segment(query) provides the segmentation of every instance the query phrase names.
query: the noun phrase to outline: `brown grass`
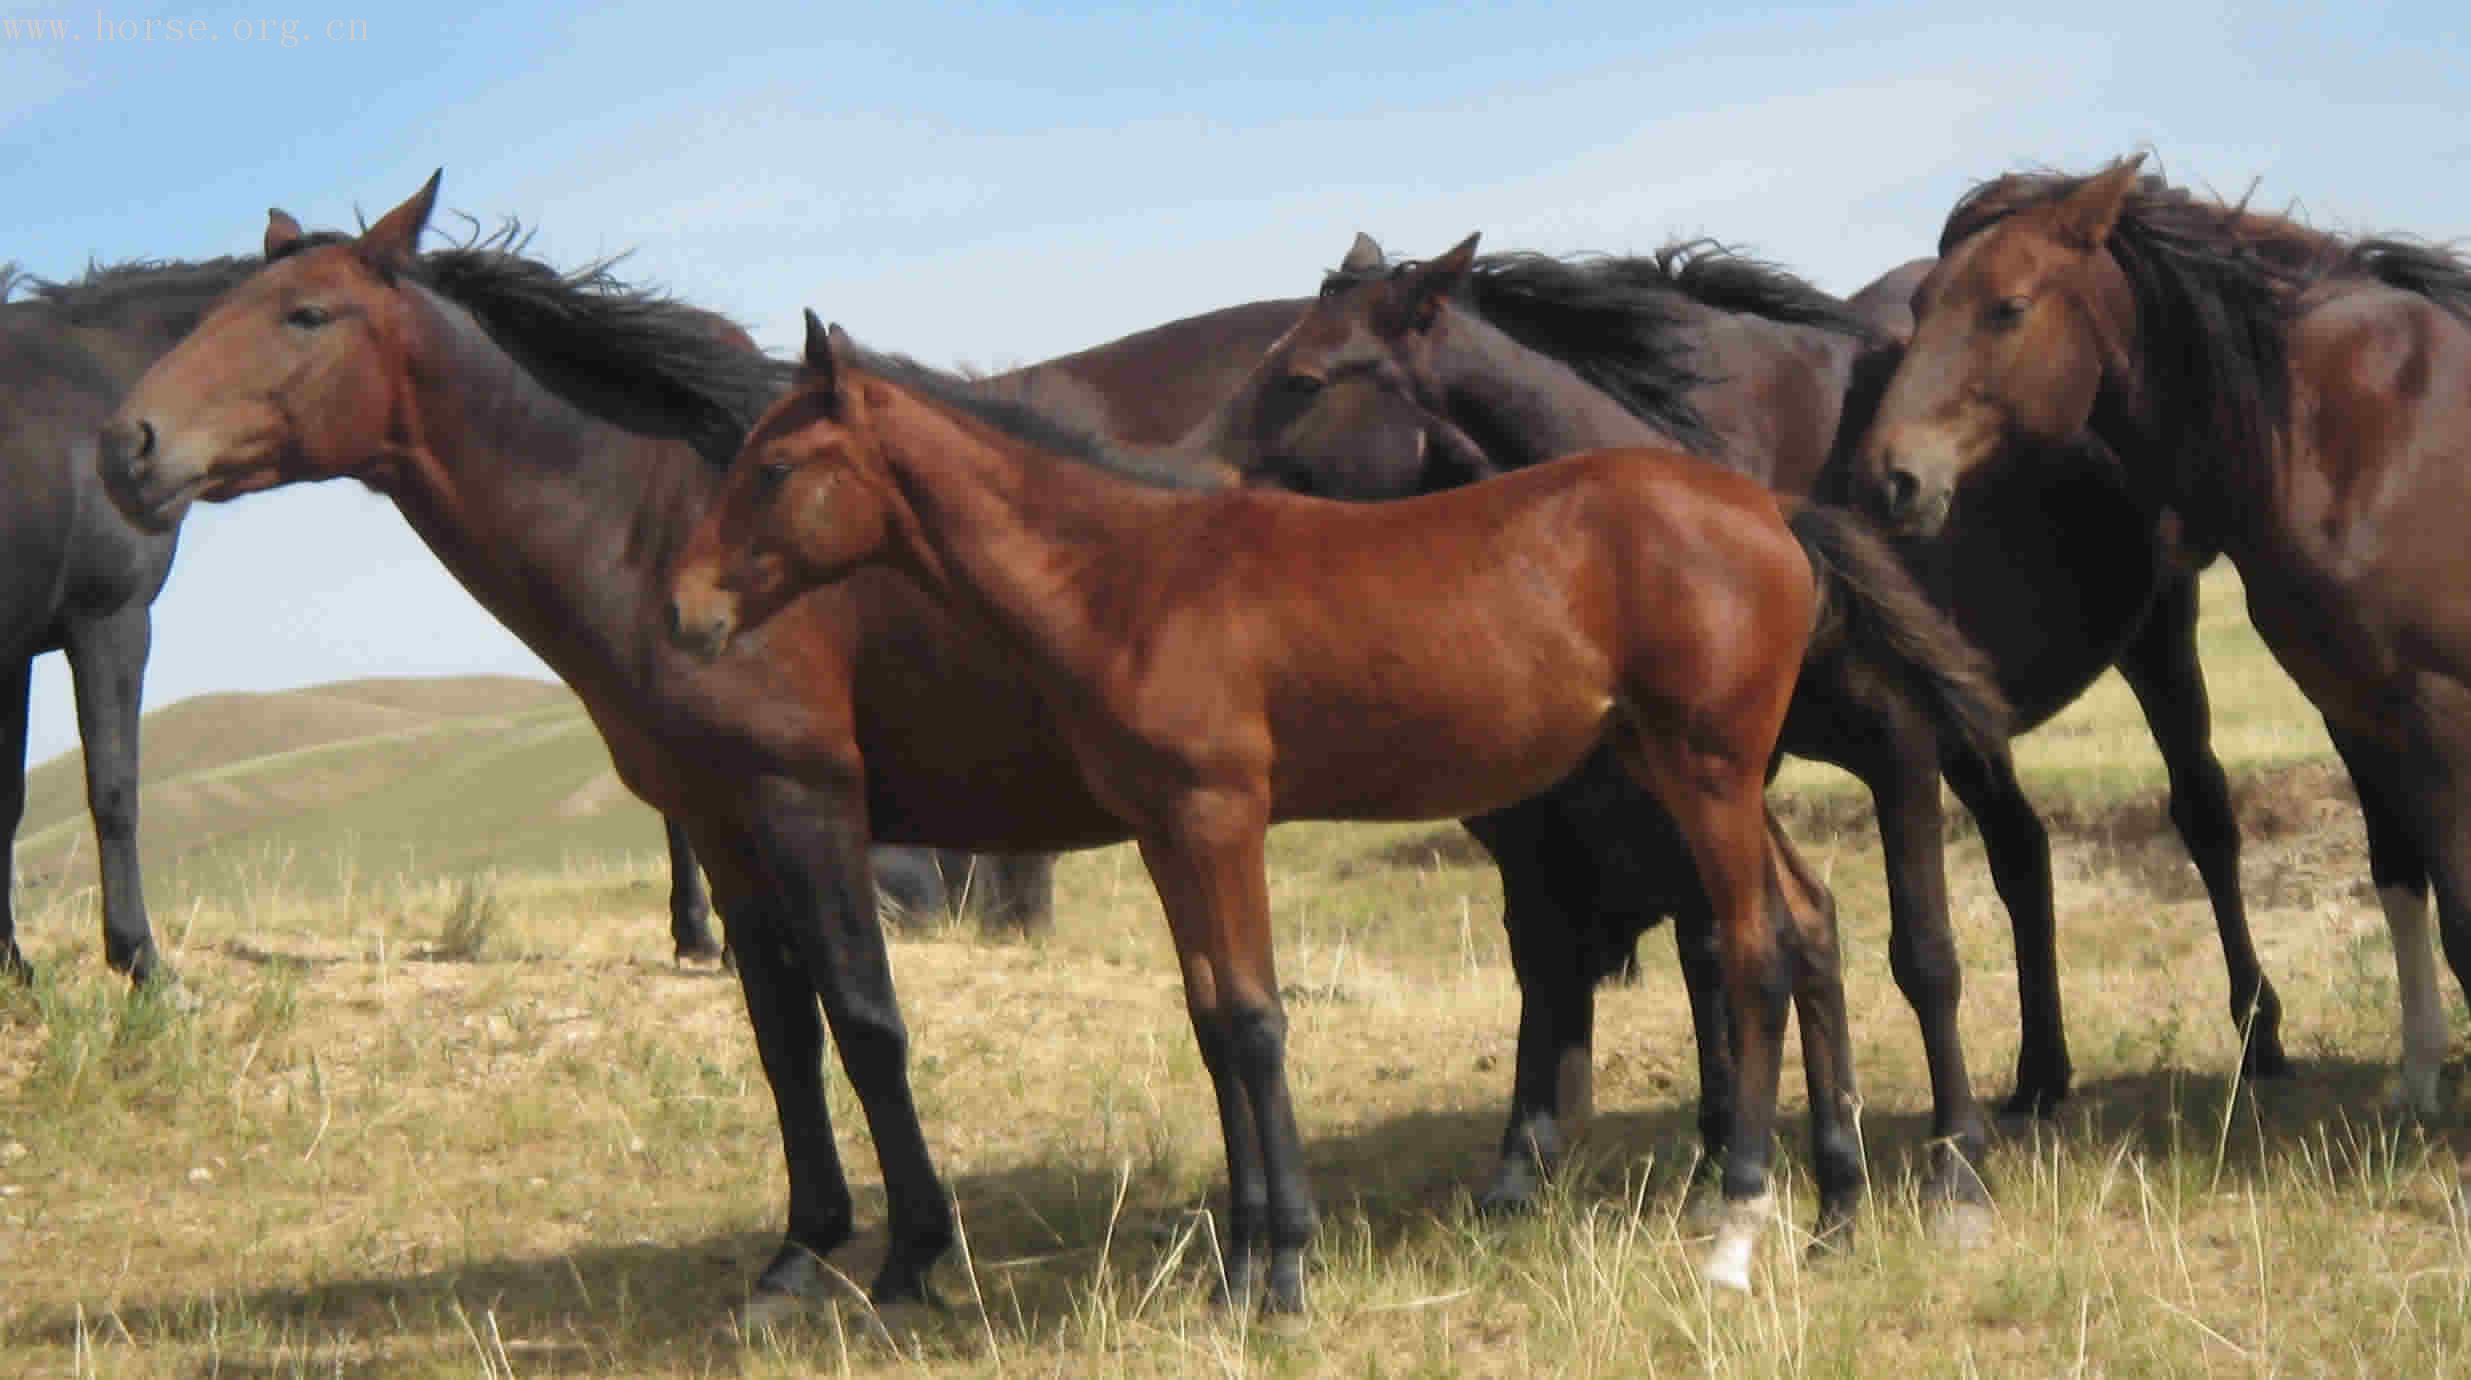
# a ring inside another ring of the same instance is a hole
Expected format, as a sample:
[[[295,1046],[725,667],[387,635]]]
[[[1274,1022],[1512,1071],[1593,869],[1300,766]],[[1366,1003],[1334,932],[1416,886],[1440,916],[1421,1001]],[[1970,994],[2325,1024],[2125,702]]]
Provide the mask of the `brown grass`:
[[[1514,1004],[1489,873],[1431,828],[1291,827],[1274,838],[1273,897],[1294,1024],[1291,1062],[1324,1218],[1308,1325],[1270,1331],[1214,1314],[1203,1301],[1205,1205],[1220,1170],[1216,1131],[1147,880],[1125,849],[1068,859],[1058,935],[1042,945],[988,945],[949,929],[896,942],[919,1098],[969,1244],[939,1277],[952,1309],[876,1318],[849,1300],[753,1342],[717,1329],[779,1231],[778,1141],[732,983],[669,966],[657,869],[580,867],[304,893],[272,880],[242,903],[157,904],[199,1010],[129,998],[97,971],[85,892],[22,897],[44,979],[0,996],[0,1373],[70,1375],[1474,1374],[2461,1374],[2471,1353],[2471,1230],[2453,1205],[2451,1156],[2432,1132],[2378,1119],[2393,1022],[2392,971],[2340,783],[2274,722],[2291,708],[2234,640],[2215,673],[2249,822],[2248,883],[2302,1073],[2285,1086],[2234,1089],[2235,1050],[2208,913],[2154,806],[2152,757],[2112,689],[2031,745],[2028,783],[2055,798],[2064,967],[2081,1094],[2055,1125],[2009,1131],[1993,1151],[1997,1238],[1964,1255],[1939,1249],[1914,1220],[1909,1181],[1929,1110],[1913,1023],[1887,976],[1877,850],[1837,784],[1798,770],[1782,794],[1814,798],[1796,827],[1840,896],[1874,1190],[1854,1253],[1816,1264],[1773,1242],[1755,1299],[1708,1298],[1677,1223],[1695,1080],[1669,940],[1652,940],[1643,984],[1607,994],[1599,1023],[1600,1121],[1544,1216],[1506,1225],[1473,1219],[1463,1201],[1496,1140]],[[1964,1020],[1979,1085],[2004,1089],[2016,1011],[2003,928],[1975,843],[1958,832],[1950,883],[1973,973]],[[860,1194],[863,1238],[833,1263],[864,1280],[880,1248],[881,1196],[855,1103],[835,1076],[832,1105]],[[441,962],[458,914],[491,912],[475,961]],[[1809,1221],[1807,1182],[1791,1171],[1794,1221]]]

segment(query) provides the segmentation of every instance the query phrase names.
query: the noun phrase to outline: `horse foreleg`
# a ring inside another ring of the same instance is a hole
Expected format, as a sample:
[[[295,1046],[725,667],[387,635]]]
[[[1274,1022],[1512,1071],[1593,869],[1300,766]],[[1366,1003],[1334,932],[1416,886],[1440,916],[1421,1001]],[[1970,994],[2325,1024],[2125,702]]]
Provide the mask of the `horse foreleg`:
[[[1766,877],[1771,914],[1787,954],[1804,1059],[1819,1210],[1814,1250],[1839,1251],[1849,1247],[1865,1176],[1834,904],[1830,893],[1807,868],[1770,811],[1766,815]]]
[[[34,971],[17,943],[14,904],[14,839],[23,814],[26,792],[25,771],[31,668],[31,659],[11,656],[0,662],[0,831],[0,846],[6,846],[5,870],[0,872],[0,975],[30,982]]]
[[[842,1063],[874,1141],[888,1200],[889,1249],[869,1292],[877,1304],[931,1298],[926,1273],[954,1241],[953,1210],[932,1162],[907,1075],[907,1035],[898,1004],[871,877],[862,798],[854,784],[835,790],[814,789],[777,778],[762,785],[760,817],[763,862],[783,906],[781,925],[819,997]]]
[[[2200,875],[2214,913],[2226,967],[2232,1016],[2244,1037],[2242,1071],[2245,1077],[2284,1077],[2291,1069],[2281,1042],[2281,1002],[2257,957],[2239,882],[2240,836],[2227,778],[2210,744],[2210,707],[2196,643],[2198,593],[2194,577],[2181,577],[2165,587],[2142,628],[2117,660],[2117,667],[2135,694],[2167,767],[2170,817]]]
[[[1263,854],[1268,811],[1253,800],[1213,798],[1182,803],[1167,829],[1143,832],[1140,849],[1165,904],[1176,941],[1195,1033],[1216,1088],[1228,1158],[1230,1223],[1225,1251],[1227,1301],[1241,1307],[1252,1302],[1251,1260],[1258,1247],[1267,1246],[1269,1273],[1261,1304],[1271,1312],[1296,1312],[1303,1307],[1302,1255],[1316,1220],[1284,1065],[1286,1027],[1271,948]]]
[[[89,808],[97,839],[106,961],[137,984],[174,979],[171,969],[160,961],[147,914],[137,847],[139,803],[139,723],[142,681],[151,643],[150,611],[142,603],[99,619],[70,621],[66,628],[65,651],[71,667],[84,759]]]
[[[1946,779],[1977,823],[1996,888],[2010,917],[2020,1003],[2020,1037],[2015,1086],[2002,1114],[2049,1117],[2069,1094],[2073,1071],[2067,1048],[2056,954],[2055,923],[2048,833],[2005,759],[1993,763],[1967,753],[1950,754],[1942,764]]]

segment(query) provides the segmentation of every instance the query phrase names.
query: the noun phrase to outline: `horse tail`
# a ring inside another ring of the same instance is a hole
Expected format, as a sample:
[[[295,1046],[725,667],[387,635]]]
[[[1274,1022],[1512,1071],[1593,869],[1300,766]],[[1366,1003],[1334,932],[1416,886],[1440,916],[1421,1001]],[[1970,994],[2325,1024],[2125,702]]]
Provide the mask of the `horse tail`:
[[[2011,716],[1988,661],[1922,591],[1885,541],[1849,509],[1806,502],[1793,508],[1786,521],[1808,557],[1819,585],[1821,609],[1804,664],[1837,653],[1883,672],[1897,681],[1947,741],[1986,761],[2005,757]]]

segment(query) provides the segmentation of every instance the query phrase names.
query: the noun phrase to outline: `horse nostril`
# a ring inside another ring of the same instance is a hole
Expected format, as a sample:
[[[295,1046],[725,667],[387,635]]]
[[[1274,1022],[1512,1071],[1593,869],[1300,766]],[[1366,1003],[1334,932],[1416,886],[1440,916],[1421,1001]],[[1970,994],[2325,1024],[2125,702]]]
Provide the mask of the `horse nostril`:
[[[1886,513],[1891,516],[1902,516],[1912,511],[1919,498],[1920,483],[1914,473],[1897,467],[1886,472],[1884,495]]]
[[[680,603],[674,597],[667,608],[667,631],[674,638],[682,638],[685,626],[685,620]]]
[[[156,433],[150,422],[141,419],[135,424],[138,435],[137,445],[132,458],[143,459],[153,456],[156,446]]]

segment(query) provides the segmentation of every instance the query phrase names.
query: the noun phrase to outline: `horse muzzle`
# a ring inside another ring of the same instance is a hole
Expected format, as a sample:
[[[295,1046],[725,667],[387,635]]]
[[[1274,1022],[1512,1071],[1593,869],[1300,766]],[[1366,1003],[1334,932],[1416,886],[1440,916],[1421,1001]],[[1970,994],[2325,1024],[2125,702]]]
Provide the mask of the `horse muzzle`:
[[[202,470],[190,471],[166,461],[165,450],[153,424],[141,419],[116,418],[102,427],[96,439],[96,465],[108,497],[129,520],[149,530],[163,531],[177,525],[206,478]]]

